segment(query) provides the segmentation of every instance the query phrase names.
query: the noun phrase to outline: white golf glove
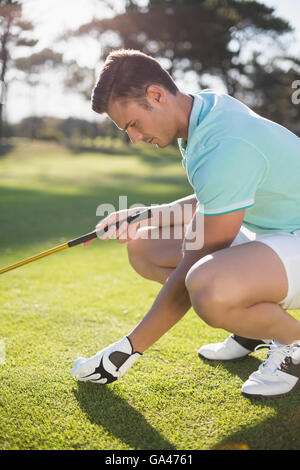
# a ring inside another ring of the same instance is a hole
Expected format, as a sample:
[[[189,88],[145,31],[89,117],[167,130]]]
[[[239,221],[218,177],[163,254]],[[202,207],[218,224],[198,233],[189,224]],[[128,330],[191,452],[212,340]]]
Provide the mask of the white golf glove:
[[[129,338],[125,336],[123,339],[115,343],[100,351],[95,355],[88,359],[82,358],[78,358],[74,363],[74,367],[71,373],[73,377],[80,381],[89,381],[101,384],[108,384],[113,382],[118,379],[131,368],[134,363],[142,354],[138,352],[134,352]]]

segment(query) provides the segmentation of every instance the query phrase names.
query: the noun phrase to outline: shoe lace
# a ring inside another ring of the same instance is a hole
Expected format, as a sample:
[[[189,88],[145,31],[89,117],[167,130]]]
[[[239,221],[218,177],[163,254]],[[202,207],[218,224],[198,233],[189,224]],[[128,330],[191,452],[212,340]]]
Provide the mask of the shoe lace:
[[[258,345],[255,349],[258,353],[263,353],[262,348],[267,348],[269,349],[267,357],[263,363],[259,367],[260,372],[267,375],[271,375],[275,373],[279,368],[281,364],[286,358],[291,356],[293,348],[293,345],[285,345],[279,346],[275,343],[276,344],[262,344]]]

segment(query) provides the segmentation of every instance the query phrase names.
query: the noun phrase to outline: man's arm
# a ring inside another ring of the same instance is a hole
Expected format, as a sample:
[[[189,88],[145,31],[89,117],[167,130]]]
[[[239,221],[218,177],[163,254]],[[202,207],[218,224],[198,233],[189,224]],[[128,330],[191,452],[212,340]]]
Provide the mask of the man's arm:
[[[128,216],[134,215],[138,212],[137,207],[118,211],[112,213],[100,221],[100,223],[95,227],[99,234],[105,227],[110,226],[111,228],[100,237],[104,242],[113,238],[123,243],[128,241],[136,236],[137,231],[140,226],[145,226],[150,223],[158,227],[189,224],[197,208],[197,203],[196,194],[191,195],[169,203],[149,207],[142,206],[139,210],[151,209],[151,219],[146,219],[141,222],[133,222],[129,225],[127,221]],[[90,245],[94,240],[94,239],[82,244],[86,246]],[[120,222],[119,230],[116,227],[116,222]]]
[[[189,295],[185,286],[185,278],[190,268],[200,259],[213,252],[230,246],[232,242],[238,233],[244,218],[245,210],[241,210],[231,213],[213,216],[204,216],[204,246],[198,250],[191,250],[183,249],[182,261],[169,277],[162,288],[150,310],[143,319],[128,336],[132,344],[134,351],[144,352],[147,349],[182,318],[191,306]],[[196,213],[193,220],[194,224],[197,215]]]
[[[152,207],[151,207],[154,224],[160,227],[165,226],[173,226],[179,224],[189,224],[196,210],[197,206],[197,199],[195,194],[193,194],[188,196],[172,202]]]
[[[204,217],[204,246],[199,249],[187,249],[192,239],[186,237],[182,259],[178,266],[171,274],[161,290],[150,310],[144,318],[128,336],[100,351],[89,359],[79,358],[75,361],[72,374],[77,380],[105,384],[111,383],[119,378],[129,370],[142,353],[180,320],[189,309],[191,305],[189,295],[185,286],[186,275],[193,264],[206,255],[229,246],[237,235],[244,217],[245,210],[239,210],[228,214]],[[196,212],[191,223],[194,234],[198,217],[203,218]]]

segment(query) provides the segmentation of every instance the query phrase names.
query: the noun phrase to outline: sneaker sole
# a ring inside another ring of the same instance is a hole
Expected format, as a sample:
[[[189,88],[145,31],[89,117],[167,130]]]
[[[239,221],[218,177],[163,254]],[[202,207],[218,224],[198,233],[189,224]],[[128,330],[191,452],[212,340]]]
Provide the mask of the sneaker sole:
[[[297,388],[298,388],[300,384],[300,380],[298,380],[298,381],[290,391],[282,394],[272,395],[271,395],[251,394],[243,392],[242,391],[242,395],[248,398],[261,398],[265,399],[272,398],[279,398],[290,395],[290,394],[294,393]]]
[[[198,357],[205,360],[209,361],[213,362],[211,361],[232,362],[237,362],[242,360],[248,357],[250,353],[247,354],[237,358],[229,359],[211,359],[206,357],[198,352]]]

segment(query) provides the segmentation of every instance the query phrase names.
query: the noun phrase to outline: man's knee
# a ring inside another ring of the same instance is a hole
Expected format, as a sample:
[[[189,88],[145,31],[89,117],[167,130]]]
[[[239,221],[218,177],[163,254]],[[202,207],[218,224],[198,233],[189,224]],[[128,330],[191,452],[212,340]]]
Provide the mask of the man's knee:
[[[224,284],[221,278],[218,274],[217,267],[217,263],[213,261],[212,255],[208,256],[203,258],[191,268],[186,277],[186,287],[189,293],[192,305],[196,313],[208,324],[216,328],[225,328],[229,318],[230,312],[233,306],[233,302],[229,292],[224,289]]]
[[[144,240],[139,238],[137,239],[131,240],[127,242],[127,246],[128,258],[131,265],[139,274],[143,275],[140,271],[144,272],[144,270],[147,264],[147,260]]]

